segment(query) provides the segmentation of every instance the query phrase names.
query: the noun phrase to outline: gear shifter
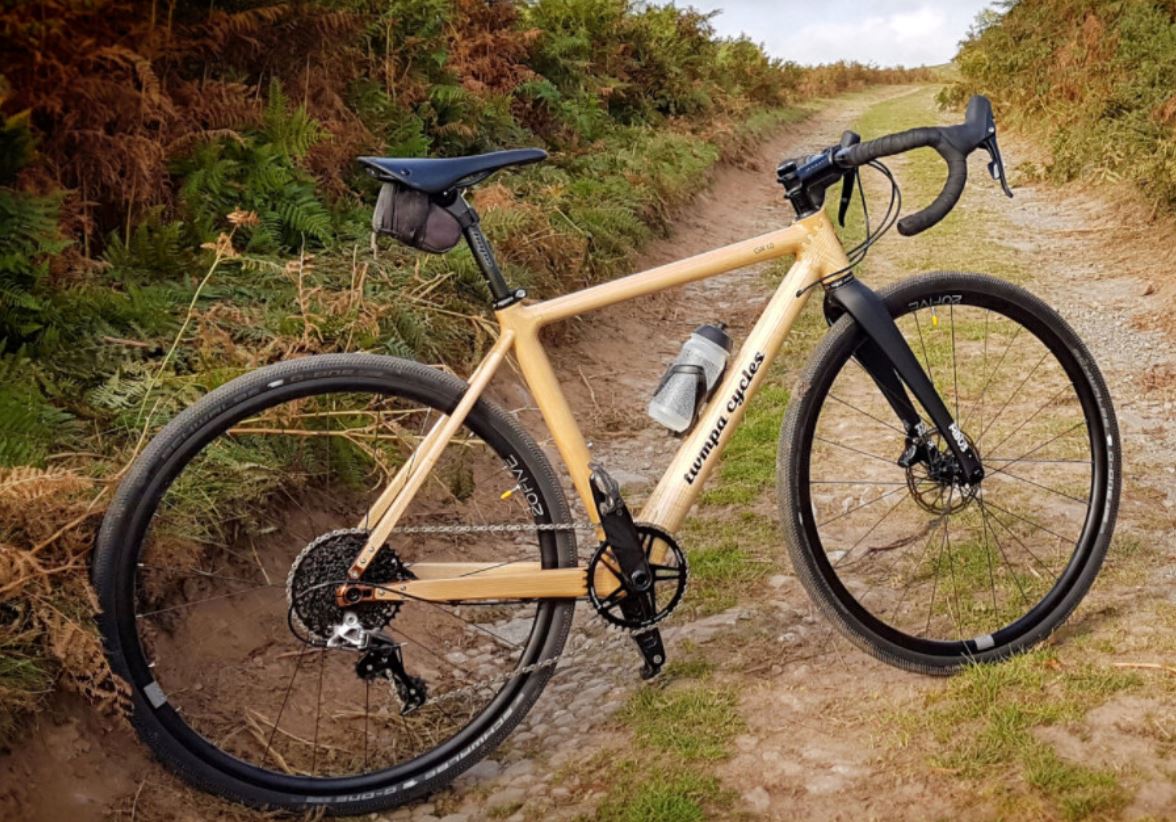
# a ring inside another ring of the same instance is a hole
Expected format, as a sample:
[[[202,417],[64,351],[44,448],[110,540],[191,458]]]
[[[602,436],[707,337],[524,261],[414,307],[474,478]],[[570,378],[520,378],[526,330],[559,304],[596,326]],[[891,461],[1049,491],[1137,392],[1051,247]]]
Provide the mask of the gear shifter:
[[[993,179],[999,181],[1006,196],[1010,198],[1014,196],[1007,182],[1002,158],[998,147],[994,123],[989,130],[989,136],[981,143],[981,147],[985,149],[989,155],[990,159],[988,170]]]

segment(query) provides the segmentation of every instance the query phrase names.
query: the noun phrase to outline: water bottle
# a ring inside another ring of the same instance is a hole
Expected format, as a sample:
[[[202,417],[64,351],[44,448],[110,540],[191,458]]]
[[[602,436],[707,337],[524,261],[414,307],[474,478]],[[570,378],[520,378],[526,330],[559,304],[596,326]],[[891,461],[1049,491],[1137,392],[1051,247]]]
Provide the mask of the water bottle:
[[[685,343],[677,356],[662,377],[648,407],[649,416],[670,430],[680,434],[689,430],[693,425],[702,406],[718,385],[730,354],[732,342],[723,323],[708,323],[698,327]]]

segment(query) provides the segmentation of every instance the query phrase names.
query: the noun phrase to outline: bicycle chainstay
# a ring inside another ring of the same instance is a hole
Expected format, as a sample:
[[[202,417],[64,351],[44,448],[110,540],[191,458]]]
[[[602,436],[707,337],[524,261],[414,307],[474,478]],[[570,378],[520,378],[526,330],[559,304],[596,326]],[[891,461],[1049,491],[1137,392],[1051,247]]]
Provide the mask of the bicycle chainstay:
[[[590,652],[594,652],[623,639],[635,639],[649,630],[649,626],[638,628],[624,628],[602,620],[607,632],[597,637],[588,637],[580,641],[576,647],[564,650],[550,658],[505,672],[444,693],[429,696],[429,702],[433,704],[473,695],[488,688],[497,688],[517,678],[566,662],[573,665]],[[390,534],[526,533],[573,531],[595,531],[598,527],[589,521],[575,523],[505,523],[472,525],[396,526]],[[396,697],[395,684],[390,681],[389,686]],[[582,556],[576,559],[587,561]]]

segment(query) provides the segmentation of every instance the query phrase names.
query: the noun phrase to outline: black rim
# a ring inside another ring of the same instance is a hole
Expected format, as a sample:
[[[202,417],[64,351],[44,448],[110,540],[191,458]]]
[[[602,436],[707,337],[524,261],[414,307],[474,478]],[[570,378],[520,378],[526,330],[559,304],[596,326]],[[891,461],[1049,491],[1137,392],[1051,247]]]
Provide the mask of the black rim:
[[[445,413],[452,410],[424,392],[403,385],[391,390],[386,377],[353,375],[330,378],[310,377],[292,381],[278,390],[261,391],[211,419],[185,441],[182,447],[171,453],[163,469],[156,472],[139,492],[139,502],[124,532],[131,549],[121,553],[122,562],[116,577],[116,628],[123,657],[141,709],[151,710],[164,728],[181,745],[221,772],[268,790],[319,797],[359,794],[347,798],[358,799],[389,795],[411,787],[396,788],[402,783],[429,773],[467,747],[481,743],[501,726],[504,710],[521,697],[529,682],[549,677],[550,668],[512,679],[462,730],[442,744],[394,767],[353,776],[301,777],[264,769],[221,750],[187,724],[168,702],[154,709],[142,689],[155,681],[139,638],[134,611],[135,569],[145,537],[162,497],[181,472],[210,442],[239,421],[266,408],[303,397],[335,393],[368,393],[403,398]],[[528,665],[553,654],[551,625],[559,603],[547,602],[538,605],[531,631],[520,657],[520,665]],[[536,488],[540,488],[521,455],[513,451],[501,435],[484,424],[476,412],[467,419],[466,426],[490,446],[501,459],[514,455]],[[541,531],[537,540],[544,568],[559,565],[555,534]],[[536,523],[552,522],[552,505],[544,499],[543,514],[534,518]],[[464,759],[447,763],[451,766],[470,764]]]
[[[872,633],[894,646],[929,656],[958,658],[1005,646],[1026,636],[1057,610],[1079,580],[1100,535],[1108,494],[1108,458],[1104,420],[1090,379],[1058,331],[1023,304],[980,290],[966,282],[957,284],[919,284],[913,288],[899,286],[887,295],[887,305],[896,319],[913,312],[906,306],[913,301],[940,296],[945,292],[962,295],[962,305],[987,309],[1018,323],[1041,342],[1061,366],[1077,394],[1087,428],[1091,459],[1090,494],[1082,529],[1068,563],[1047,593],[1019,618],[977,642],[980,637],[952,641],[920,637],[895,628],[863,606],[842,581],[821,541],[813,502],[811,480],[813,439],[820,414],[836,378],[851,360],[852,353],[862,340],[858,334],[838,349],[831,364],[816,375],[806,400],[805,415],[800,427],[800,444],[795,483],[799,512],[813,567],[846,614]]]

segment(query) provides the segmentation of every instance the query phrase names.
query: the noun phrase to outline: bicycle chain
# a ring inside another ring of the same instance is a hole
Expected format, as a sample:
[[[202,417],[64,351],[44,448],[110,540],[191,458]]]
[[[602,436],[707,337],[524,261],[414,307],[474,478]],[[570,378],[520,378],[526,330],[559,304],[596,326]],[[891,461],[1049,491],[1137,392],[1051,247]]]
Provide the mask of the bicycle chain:
[[[529,524],[525,523],[513,524],[415,526],[397,526],[392,530],[391,534],[426,534],[510,532],[534,532],[596,530],[597,526],[589,522],[582,523],[549,523]]]
[[[597,637],[590,637],[580,642],[579,646],[571,650],[565,650],[547,659],[488,678],[436,696],[430,696],[430,703],[442,702],[466,696],[472,696],[479,690],[501,686],[517,678],[529,675],[544,668],[553,667],[562,661],[574,663],[590,651],[595,651],[614,642],[617,638],[629,638],[650,629],[625,629],[615,626],[608,626],[605,633]]]
[[[608,645],[618,639],[631,637],[649,629],[626,629],[606,623],[605,633],[595,637],[588,637],[580,641],[578,646],[570,650],[566,649],[547,659],[528,665],[431,697],[430,702],[436,703],[473,695],[479,690],[500,687],[515,679],[558,665],[562,661],[574,663],[589,652]],[[482,533],[505,532],[586,531],[597,531],[597,526],[589,522],[575,523],[505,524],[437,526],[397,526],[391,533],[419,534],[426,533]]]
[[[503,685],[514,679],[557,665],[562,661],[573,663],[589,652],[611,643],[621,637],[632,637],[650,628],[627,629],[607,624],[606,633],[596,637],[588,637],[572,650],[564,650],[550,658],[497,675],[430,698],[429,703],[436,703],[474,695],[477,691]],[[575,523],[509,523],[474,525],[399,526],[392,530],[391,534],[516,533],[525,533],[568,531],[595,531],[597,526],[589,522]],[[287,581],[288,590],[293,578],[293,569]],[[351,528],[323,536],[328,537],[336,533],[351,532]],[[395,685],[389,682],[390,687],[395,697]],[[303,554],[312,546],[307,546]]]

